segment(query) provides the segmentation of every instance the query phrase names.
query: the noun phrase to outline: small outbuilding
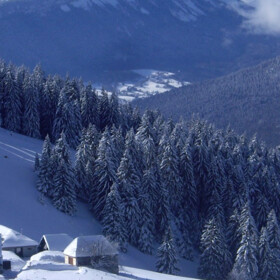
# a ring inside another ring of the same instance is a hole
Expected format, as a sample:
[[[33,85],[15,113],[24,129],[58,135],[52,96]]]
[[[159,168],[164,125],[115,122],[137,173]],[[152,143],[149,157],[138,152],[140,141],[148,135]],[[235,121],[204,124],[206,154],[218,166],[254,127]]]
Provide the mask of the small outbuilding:
[[[92,267],[96,269],[104,270],[109,272],[119,274],[118,259],[118,251],[104,236],[100,235],[95,235],[93,236],[81,236],[76,238],[68,245],[64,251],[65,259],[65,263],[77,266],[88,266]]]
[[[2,225],[0,225],[0,233],[2,236],[3,241],[2,244],[2,250],[5,251],[9,251],[13,252],[19,256],[22,257],[29,257],[36,253],[37,253],[37,249],[38,243],[30,238],[16,231]]]
[[[45,250],[54,251],[59,251],[63,252],[68,245],[73,241],[73,238],[68,235],[69,234],[62,233],[60,234],[47,234],[43,235],[40,242],[38,246],[38,252],[47,251]]]

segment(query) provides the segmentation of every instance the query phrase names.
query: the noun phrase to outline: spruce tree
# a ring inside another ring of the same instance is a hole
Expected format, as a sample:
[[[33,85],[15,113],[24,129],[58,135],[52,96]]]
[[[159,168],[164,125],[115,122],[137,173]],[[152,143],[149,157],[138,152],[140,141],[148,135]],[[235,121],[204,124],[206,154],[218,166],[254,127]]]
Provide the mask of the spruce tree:
[[[13,67],[10,65],[7,69],[4,80],[4,84],[3,105],[3,115],[2,113],[4,129],[5,128],[15,132],[20,132],[21,130],[22,105],[20,93],[16,82]]]
[[[259,279],[266,280],[279,279],[280,275],[280,262],[279,257],[275,255],[269,244],[268,236],[266,228],[262,228],[261,234],[259,242],[259,260],[258,258],[259,264],[259,276],[258,274]]]
[[[56,140],[63,131],[65,135],[71,148],[76,148],[79,143],[80,138],[81,134],[81,118],[80,105],[78,100],[71,100],[71,94],[69,98],[69,93],[65,89],[61,90],[54,121],[53,130],[53,136]]]
[[[112,186],[117,180],[116,171],[117,167],[115,165],[113,157],[114,154],[112,150],[112,145],[110,137],[111,137],[108,129],[106,129],[103,134],[98,147],[97,154],[97,158],[94,164],[94,168],[95,168],[93,176],[94,176],[94,184],[91,188],[90,193],[90,205],[92,210],[94,214],[98,219],[102,219],[102,212],[105,205],[107,196]]]
[[[242,275],[246,280],[255,280],[258,274],[258,263],[257,259],[258,247],[258,234],[254,219],[251,214],[250,205],[248,201],[243,208],[241,213],[240,220],[240,231],[242,235],[240,244],[237,253],[233,269],[233,273],[238,275]]]
[[[42,154],[40,162],[40,167],[38,173],[37,189],[44,195],[47,196],[51,197],[54,187],[53,177],[55,173],[52,163],[52,149],[49,137],[47,136],[44,142],[43,147]]]
[[[156,268],[158,272],[168,274],[175,274],[180,270],[177,266],[177,261],[178,263],[176,248],[174,239],[172,235],[171,228],[169,227],[166,232],[162,243],[158,249],[157,253],[157,257]]]
[[[23,133],[28,136],[35,138],[40,138],[40,126],[39,105],[39,98],[38,91],[35,85],[35,82],[31,77],[24,80],[24,102],[23,123]]]
[[[206,224],[201,237],[201,245],[202,253],[200,261],[200,265],[198,269],[198,275],[204,279],[215,280],[224,280],[231,269],[232,263],[231,253],[228,248],[224,234],[219,220],[214,217]]]
[[[172,213],[177,216],[180,208],[182,207],[182,179],[179,173],[179,161],[176,152],[175,148],[172,143],[168,142],[165,147],[164,151],[160,165],[160,169],[162,181],[165,186],[165,188],[168,192],[170,207]]]
[[[110,127],[114,125],[115,127],[119,127],[120,121],[119,105],[119,101],[118,96],[114,93],[113,92],[109,98],[109,109],[108,124]]]
[[[103,234],[112,242],[116,242],[121,250],[121,251],[126,252],[127,232],[124,223],[125,216],[124,215],[120,197],[117,183],[113,183],[110,191],[107,197],[105,206],[103,210],[102,216]]]
[[[267,220],[267,224],[266,229],[267,227],[267,232],[269,244],[271,248],[279,259],[280,255],[280,231],[278,221],[274,210],[271,210],[271,211],[268,216]]]
[[[103,89],[101,93],[101,97],[99,100],[98,113],[99,111],[99,117],[100,123],[99,121],[101,131],[103,131],[104,130],[106,126],[110,126],[110,110],[109,97],[107,92]]]
[[[146,185],[147,186],[142,186],[142,187],[139,194],[139,206],[141,210],[141,222],[140,220],[141,229],[139,237],[138,246],[141,251],[148,254],[152,254],[153,246],[153,242],[154,222],[155,224],[154,218],[154,214],[153,212],[151,196],[149,192],[148,186]]]
[[[82,124],[84,128],[86,128],[91,124],[96,126],[97,128],[99,125],[98,104],[98,100],[97,96],[95,92],[92,88],[91,85],[87,85],[86,87],[82,89],[81,94],[81,114]]]
[[[124,209],[124,213],[126,218],[126,226],[129,236],[129,240],[133,245],[137,246],[140,232],[141,214],[139,203],[140,186],[141,186],[140,176],[136,169],[135,170],[134,162],[132,157],[133,153],[129,147],[127,147],[122,158],[119,168],[117,173],[120,186],[120,193]]]
[[[59,210],[70,215],[73,215],[76,211],[76,196],[73,181],[74,183],[74,178],[71,166],[68,164],[66,162],[62,157],[58,162],[58,166],[54,177],[54,183],[53,202],[54,206]]]
[[[60,91],[59,78],[57,77],[48,77],[44,85],[41,97],[40,98],[40,129],[42,137],[49,135],[50,139],[54,140],[52,135],[53,131],[53,127],[56,111],[59,95]]]
[[[86,176],[86,167],[88,159],[89,147],[89,143],[87,143],[86,138],[87,131],[84,129],[82,133],[81,141],[78,147],[77,148],[74,171],[77,182],[77,187],[76,192],[78,197],[85,199],[87,198],[89,193],[87,193],[88,186],[88,182]]]
[[[69,153],[69,148],[63,132],[60,138],[58,139],[54,148],[52,159],[52,168],[56,171],[53,178],[53,189],[51,193],[51,198],[52,196],[54,206],[59,210],[68,214],[73,215],[76,211],[76,195],[75,190],[76,182]]]

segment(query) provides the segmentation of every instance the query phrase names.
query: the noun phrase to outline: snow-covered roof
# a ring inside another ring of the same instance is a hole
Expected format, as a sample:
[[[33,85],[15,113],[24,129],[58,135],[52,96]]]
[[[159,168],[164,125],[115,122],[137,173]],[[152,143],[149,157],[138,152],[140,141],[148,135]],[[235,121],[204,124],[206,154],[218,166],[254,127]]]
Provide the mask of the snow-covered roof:
[[[54,251],[63,251],[73,240],[74,239],[67,234],[62,233],[60,234],[49,234],[43,235],[41,242],[40,242],[41,244],[42,240],[46,240],[45,241],[49,250]]]
[[[100,235],[95,235],[91,236],[81,236],[76,238],[68,245],[64,251],[64,254],[71,257],[88,257],[106,255],[114,255],[118,254],[117,250],[104,236]]]
[[[2,225],[0,225],[0,232],[2,236],[3,240],[3,249],[6,248],[20,247],[37,246],[38,244],[39,243],[35,241],[16,231]]]

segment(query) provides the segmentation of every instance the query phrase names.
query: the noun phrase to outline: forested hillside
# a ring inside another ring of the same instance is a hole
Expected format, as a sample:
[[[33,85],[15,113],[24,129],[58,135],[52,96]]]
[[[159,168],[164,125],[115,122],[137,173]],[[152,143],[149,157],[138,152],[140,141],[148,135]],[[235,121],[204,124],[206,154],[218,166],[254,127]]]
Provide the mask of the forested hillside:
[[[146,254],[155,254],[157,258],[156,269],[160,272],[172,274],[178,273],[178,260],[182,258],[192,260],[196,254],[200,253],[200,264],[198,273],[201,278],[217,280],[231,279],[279,279],[280,232],[279,228],[280,206],[280,156],[279,149],[269,149],[255,138],[250,140],[243,136],[239,136],[230,129],[218,130],[212,125],[198,119],[174,123],[170,120],[165,120],[158,111],[147,111],[142,115],[127,105],[120,105],[115,95],[109,95],[104,92],[99,96],[89,87],[75,79],[54,77],[45,77],[42,70],[38,67],[31,74],[26,70],[1,63],[1,109],[2,123],[5,128],[34,137],[45,137],[41,158],[37,156],[35,166],[38,177],[37,189],[61,211],[75,216],[77,198],[87,202],[94,217],[100,221],[105,235],[111,240],[118,243],[121,251],[126,252],[128,242]],[[68,147],[76,148],[76,157],[74,163]]]
[[[7,65],[4,61],[0,61],[0,114],[2,127],[12,131],[36,138],[45,138],[47,134],[53,142],[60,137],[61,132],[64,132],[70,147],[76,148],[79,142],[82,132],[82,128],[87,128],[89,124],[95,125],[98,130],[104,130],[106,126],[118,126],[121,124],[124,130],[129,129],[133,124],[133,118],[139,118],[137,111],[126,105],[119,106],[117,96],[113,94],[108,95],[104,90],[98,95],[89,83],[86,87],[82,80],[68,77],[64,79],[56,75],[46,77],[43,71],[39,65],[31,72],[25,67],[17,67],[11,64]]]
[[[245,69],[220,78],[190,85],[179,89],[175,89],[169,92],[143,100],[138,100],[133,103],[144,111],[146,108],[155,109],[159,109],[165,116],[172,117],[177,121],[182,116],[187,120],[196,112],[202,118],[212,122],[219,128],[225,128],[229,125],[235,129],[238,133],[248,132],[250,137],[256,133],[259,138],[270,145],[280,145],[280,104],[279,100],[280,94],[280,58],[278,57],[253,67]]]
[[[67,213],[75,214],[76,196],[86,201],[93,214],[102,224],[104,234],[111,240],[118,243],[121,250],[125,252],[129,243],[145,253],[157,255],[157,271],[176,275],[179,258],[193,260],[196,251],[201,253],[198,275],[204,279],[263,279],[261,275],[269,275],[270,279],[277,279],[280,275],[279,248],[279,238],[280,190],[279,185],[280,155],[278,150],[270,150],[255,139],[249,140],[242,136],[238,136],[232,130],[222,131],[216,130],[212,125],[196,120],[174,124],[170,121],[165,122],[158,113],[147,111],[142,117],[141,122],[124,135],[121,128],[106,128],[102,134],[92,126],[83,132],[82,140],[77,150],[75,163],[73,168],[67,150],[66,140],[63,133],[53,149],[46,138],[39,168],[38,189],[53,201],[54,206]],[[160,245],[158,249],[155,242]]]

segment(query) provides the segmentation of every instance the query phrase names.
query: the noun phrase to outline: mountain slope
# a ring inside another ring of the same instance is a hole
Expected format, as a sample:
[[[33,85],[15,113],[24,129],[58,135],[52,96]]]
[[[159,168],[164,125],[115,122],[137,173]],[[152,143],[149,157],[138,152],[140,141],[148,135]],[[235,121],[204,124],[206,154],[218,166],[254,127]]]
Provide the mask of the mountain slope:
[[[247,131],[251,136],[255,133],[270,145],[279,145],[280,141],[280,105],[279,101],[280,93],[280,56],[254,67],[248,68],[220,78],[190,85],[179,89],[175,89],[169,92],[143,100],[137,100],[134,104],[138,106],[143,110],[147,108],[153,109],[158,108],[167,116],[171,116],[178,120],[182,116],[188,119],[194,114],[199,114],[201,117],[214,123],[220,128],[224,128],[229,124],[240,133]]]
[[[1,224],[23,233],[35,240],[39,241],[43,234],[52,233],[66,233],[73,237],[84,235],[101,234],[102,230],[100,224],[95,220],[85,204],[79,202],[77,213],[72,217],[62,213],[57,210],[48,199],[41,199],[40,193],[36,189],[36,176],[33,170],[35,153],[41,153],[43,141],[38,140],[14,133],[4,129],[0,128],[0,167],[1,173],[0,188],[1,192],[0,201]],[[147,255],[141,253],[133,247],[128,247],[128,254],[121,254],[119,259],[121,265],[125,265],[142,269],[155,270],[155,257]],[[192,277],[196,276],[197,263],[183,261],[181,264],[181,275]]]
[[[32,67],[40,61],[47,72],[63,74],[67,73],[100,82],[106,81],[111,73],[135,69],[155,69],[174,72],[180,69],[185,80],[193,80],[208,77],[214,77],[273,56],[280,54],[278,37],[265,36],[249,34],[241,28],[243,18],[234,10],[227,5],[228,1],[219,0],[215,1],[204,0],[199,2],[190,0],[179,1],[175,0],[162,1],[156,0],[143,1],[139,0],[61,0],[57,1],[49,0],[17,0],[13,1],[0,1],[0,34],[2,43],[0,47],[0,56],[17,64],[24,64]]]

